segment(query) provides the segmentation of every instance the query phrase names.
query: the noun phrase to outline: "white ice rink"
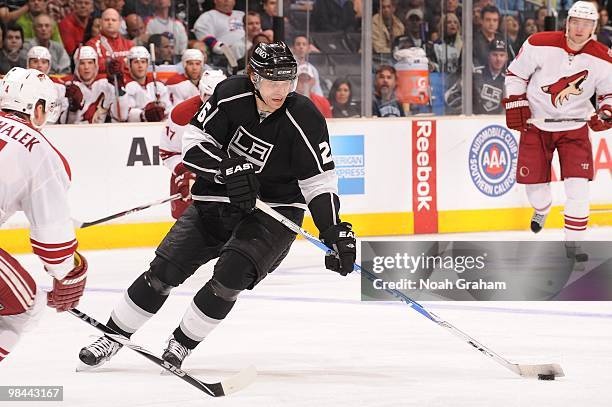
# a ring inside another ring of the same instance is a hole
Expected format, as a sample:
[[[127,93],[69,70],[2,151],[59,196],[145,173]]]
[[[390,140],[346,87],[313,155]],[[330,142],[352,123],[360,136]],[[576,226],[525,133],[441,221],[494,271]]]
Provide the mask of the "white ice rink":
[[[401,303],[360,303],[360,279],[354,275],[344,278],[323,268],[323,254],[305,241],[297,241],[285,262],[253,291],[244,293],[227,319],[185,360],[184,369],[202,380],[211,382],[228,376],[253,363],[260,374],[251,386],[226,398],[212,399],[174,376],[162,376],[158,367],[129,349],[121,350],[111,361],[95,372],[75,373],[79,349],[93,340],[98,331],[69,314],[57,314],[48,308],[37,327],[24,336],[16,349],[0,366],[0,385],[64,385],[64,403],[0,402],[0,406],[54,405],[71,406],[245,406],[345,406],[494,407],[523,406],[612,407],[612,307],[610,302],[477,302],[432,302],[425,306],[510,360],[526,363],[559,362],[567,375],[550,383],[519,378]],[[79,308],[104,322],[124,289],[145,270],[153,255],[153,248],[84,252],[90,263],[87,290]],[[174,292],[160,312],[133,337],[133,341],[159,354],[169,334],[174,330],[193,295],[209,279],[211,267],[207,266]],[[505,233],[433,236],[437,239],[512,240],[533,236],[522,233]],[[35,255],[24,255],[17,258],[29,270],[37,270],[36,279],[45,290],[51,284]],[[592,240],[612,240],[612,227],[590,230]],[[560,236],[560,231],[544,231],[538,240]]]

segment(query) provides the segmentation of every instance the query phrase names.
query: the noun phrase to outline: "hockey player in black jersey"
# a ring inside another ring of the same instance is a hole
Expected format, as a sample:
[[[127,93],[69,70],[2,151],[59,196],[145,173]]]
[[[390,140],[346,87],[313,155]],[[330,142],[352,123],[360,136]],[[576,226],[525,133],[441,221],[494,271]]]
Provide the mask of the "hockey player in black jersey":
[[[255,209],[256,198],[262,200],[296,223],[301,225],[306,207],[310,210],[322,240],[337,252],[325,257],[325,267],[344,276],[352,271],[356,253],[355,239],[350,224],[340,220],[337,182],[325,120],[309,99],[295,93],[297,64],[288,47],[282,42],[257,45],[249,61],[248,76],[234,76],[220,83],[212,96],[193,118],[183,137],[183,164],[198,176],[191,192],[194,202],[173,226],[158,248],[149,269],[135,280],[111,313],[108,326],[129,337],[161,308],[173,288],[179,286],[202,265],[218,257],[212,277],[197,293],[171,337],[162,357],[179,368],[185,357],[228,315],[241,291],[253,288],[282,262],[295,238],[295,234],[267,215]],[[86,366],[99,366],[115,354],[121,345],[102,337],[80,351],[79,358]]]

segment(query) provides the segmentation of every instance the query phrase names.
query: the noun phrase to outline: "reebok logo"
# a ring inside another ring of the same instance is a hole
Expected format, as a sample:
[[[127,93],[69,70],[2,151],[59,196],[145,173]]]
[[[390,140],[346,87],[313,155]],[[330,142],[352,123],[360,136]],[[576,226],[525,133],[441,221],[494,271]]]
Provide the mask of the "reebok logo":
[[[437,195],[436,188],[436,120],[414,120],[412,125],[412,208],[414,215],[414,233],[436,233],[438,229]]]
[[[417,122],[418,127],[416,135],[417,136],[416,143],[417,152],[416,157],[416,163],[417,169],[416,173],[417,187],[417,211],[426,210],[431,210],[431,203],[432,199],[430,183],[432,168],[430,164],[429,139],[432,134],[432,129],[431,122]],[[424,123],[420,125],[419,123]]]

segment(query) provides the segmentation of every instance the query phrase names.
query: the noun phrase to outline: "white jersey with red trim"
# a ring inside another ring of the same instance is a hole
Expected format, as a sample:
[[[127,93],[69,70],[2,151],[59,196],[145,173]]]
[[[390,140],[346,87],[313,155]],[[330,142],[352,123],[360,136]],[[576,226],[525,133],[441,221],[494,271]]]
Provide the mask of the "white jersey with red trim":
[[[59,115],[57,116],[57,120],[52,120],[47,123],[52,124],[57,124],[55,123],[62,124],[61,119],[66,113],[68,109],[69,105],[68,100],[65,96],[66,90],[65,84],[59,79],[52,77],[49,78],[53,81],[57,94],[57,103],[59,107]]]
[[[591,40],[578,52],[569,50],[564,32],[542,32],[531,35],[523,45],[519,53],[509,66],[505,82],[507,95],[519,95],[527,92],[527,98],[534,118],[589,118],[593,113],[594,109],[590,101],[593,94],[597,95],[598,104],[612,104],[612,51],[597,41]],[[560,131],[581,128],[585,123],[569,122],[537,124],[537,128],[547,131]]]
[[[186,127],[199,109],[202,103],[199,95],[190,98],[178,104],[172,109],[168,118],[160,139],[160,155],[164,165],[172,171],[175,175],[180,172],[176,168],[183,165],[181,157],[182,149],[182,138]]]
[[[159,102],[164,106],[166,118],[171,108],[171,104],[167,88],[164,84],[159,81],[155,82],[148,78],[143,86],[135,80],[128,81],[125,86],[125,95],[119,98],[119,104],[114,104],[112,108],[112,113],[113,121],[134,122],[138,122],[145,121],[143,117],[144,109],[147,104],[156,101],[156,92],[159,96]]]
[[[199,96],[200,93],[197,84],[193,84],[193,83],[186,75],[182,74],[178,74],[166,80],[166,86],[167,86],[171,102],[175,106],[184,101],[190,98],[195,96]]]
[[[76,78],[66,84],[73,84],[79,87],[83,95],[83,107],[75,112],[69,112],[68,118],[67,122],[71,124],[76,123],[104,123],[109,113],[110,107],[115,101],[115,87],[103,76],[98,76],[89,86]]]
[[[73,254],[77,247],[77,243],[68,205],[68,191],[71,175],[69,165],[61,153],[52,146],[42,133],[31,127],[27,121],[7,112],[0,112],[0,168],[4,169],[0,178],[0,225],[17,211],[23,211],[30,222],[30,239],[34,253],[40,257],[48,273],[59,279],[64,278],[74,267]]]

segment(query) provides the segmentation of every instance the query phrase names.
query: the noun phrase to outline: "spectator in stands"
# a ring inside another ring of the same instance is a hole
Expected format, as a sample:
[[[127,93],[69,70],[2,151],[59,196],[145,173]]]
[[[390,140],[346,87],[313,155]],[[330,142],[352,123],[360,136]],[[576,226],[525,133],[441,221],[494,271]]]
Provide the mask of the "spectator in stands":
[[[405,115],[402,105],[397,99],[395,94],[396,90],[396,86],[397,76],[395,68],[389,65],[380,65],[376,70],[374,98],[373,103],[373,115],[380,117],[404,117]]]
[[[333,118],[337,118],[360,117],[360,106],[352,100],[352,87],[350,81],[347,79],[338,78],[333,84],[330,90],[328,98],[331,104],[332,116]]]
[[[473,110],[474,114],[501,114],[503,111],[501,102],[503,95],[505,76],[504,72],[508,61],[508,57],[506,45],[503,40],[493,40],[489,46],[489,52],[487,64],[485,66],[475,67],[473,78]]]
[[[523,35],[521,35],[523,43],[529,36],[539,31],[538,30],[537,25],[534,18],[526,18],[523,23],[521,27],[521,32],[522,30]]]
[[[54,21],[61,21],[69,14],[73,11],[73,6],[74,0],[48,0],[48,7],[47,11]]]
[[[3,23],[7,25],[17,20],[19,17],[28,12],[28,4],[27,0],[0,0],[0,19]]]
[[[34,37],[33,23],[35,17],[43,13],[48,14],[48,4],[47,0],[28,0],[28,13],[23,14],[17,20],[17,24],[23,28],[24,40],[26,42]],[[52,34],[51,39],[61,44],[62,42],[58,27],[56,22],[53,20]]]
[[[404,22],[405,30],[404,35],[396,38],[394,45],[394,49],[397,48],[401,49],[413,47],[420,47],[424,48],[425,41],[422,37],[422,28],[424,13],[419,9],[411,9],[406,13]]]
[[[428,5],[425,4],[425,0],[398,0],[396,15],[401,19],[405,26],[407,25],[405,19],[409,10],[417,9],[421,11],[422,19],[425,24],[424,29],[426,33],[425,37],[429,39],[429,29],[434,29],[437,27],[434,23],[434,15],[433,11],[435,7],[432,3],[437,5],[442,4],[440,0],[432,2],[428,0]]]
[[[149,35],[145,31],[145,27],[143,19],[137,14],[133,13],[128,15],[124,19],[126,23],[127,39],[131,40],[136,46],[141,46],[145,45],[148,41]]]
[[[245,34],[243,22],[244,11],[234,10],[235,0],[214,0],[215,8],[202,14],[196,21],[193,28],[196,38],[205,42],[212,52],[219,55],[225,54],[228,51],[224,49],[224,45],[230,49],[236,59],[242,58],[245,54]]]
[[[205,56],[199,49],[186,49],[182,56],[181,61],[185,73],[176,75],[169,78],[166,83],[169,93],[170,100],[173,106],[191,97],[199,95],[198,85],[205,68]]]
[[[3,46],[0,52],[0,74],[5,74],[14,67],[20,67],[25,68],[27,63],[26,56],[27,52],[23,48],[23,33],[22,28],[14,23],[7,25],[3,33]]]
[[[608,47],[612,47],[612,26],[608,25],[609,19],[608,9],[601,7],[599,13],[600,17],[598,27],[597,39],[601,42]]]
[[[472,17],[472,29],[474,33],[475,33],[481,30],[482,26],[481,15],[482,8],[480,6],[474,5],[472,12],[473,16]]]
[[[258,12],[254,11],[248,11],[244,18],[243,22],[246,28],[247,44],[247,50],[253,46],[253,38],[257,35],[263,32],[261,22],[261,16]]]
[[[171,33],[174,38],[174,51],[176,56],[180,57],[185,49],[187,49],[187,32],[181,21],[170,16],[171,0],[153,0],[155,11],[154,15],[145,20],[146,32],[148,35],[154,34]]]
[[[372,41],[373,51],[377,53],[391,53],[391,46],[394,42],[395,38],[403,35],[405,28],[400,19],[395,16],[396,4],[396,0],[380,0],[380,12],[374,15],[372,19]]]
[[[261,16],[261,27],[263,31],[267,34],[269,38],[273,39],[273,17],[278,16],[278,0],[263,0],[263,12]]]
[[[121,21],[120,15],[115,9],[107,8],[102,14],[101,30],[100,34],[89,40],[86,45],[93,47],[99,55],[98,65],[99,69],[99,73],[106,73],[106,69],[107,59],[118,59],[124,70],[127,69],[126,57],[133,43],[121,36],[119,32]]]
[[[435,58],[433,62],[436,71],[451,74],[458,72],[461,64],[462,42],[460,22],[457,15],[453,13],[448,13],[441,17],[439,32],[444,35],[433,44]]]
[[[536,24],[539,32],[545,31],[545,18],[548,14],[548,12],[547,7],[543,6],[538,9],[536,13]]]
[[[515,58],[519,51],[523,42],[520,36],[519,30],[520,26],[518,18],[513,15],[504,15],[502,22],[502,27],[501,32],[503,37],[506,39],[509,62],[510,62]]]
[[[73,54],[79,44],[84,43],[85,30],[91,18],[94,9],[93,4],[93,0],[74,0],[74,11],[71,13],[66,15],[59,23],[59,29],[64,47],[69,55]]]
[[[489,44],[494,40],[503,40],[503,38],[499,32],[500,14],[498,9],[494,6],[487,5],[481,9],[481,29],[474,34],[473,53],[473,61],[474,66],[481,66],[487,64],[489,49]]]
[[[307,64],[300,64],[297,69],[297,83],[296,92],[309,98],[325,118],[331,118],[332,116],[330,102],[323,96],[317,94],[312,91],[315,84],[314,72],[312,66]]]
[[[352,0],[316,0],[314,3],[314,9],[311,15],[311,24],[314,31],[321,32],[331,32],[336,31],[355,32],[358,27],[358,19],[354,4]]]
[[[456,15],[459,20],[460,21],[461,21],[462,15],[462,5],[458,3],[460,2],[457,0],[446,0],[444,4],[445,4],[445,8],[443,11],[444,14],[452,13]]]
[[[90,19],[85,29],[84,37],[83,42],[86,43],[93,38],[101,34],[101,21],[102,21],[101,17],[92,17],[94,18]]]
[[[136,14],[140,16],[144,19],[153,15],[155,10],[154,9],[152,0],[125,0],[125,4],[123,8],[123,15],[127,16],[131,14]],[[197,1],[192,3],[198,3]]]
[[[312,72],[314,79],[314,84],[311,91],[318,95],[323,96],[323,92],[320,85],[320,79],[318,69],[309,62],[308,63],[308,58],[310,47],[310,42],[308,38],[304,35],[297,35],[294,39],[292,51],[296,60],[299,65],[307,65],[311,67],[310,73]]]
[[[35,37],[24,45],[24,49],[28,50],[34,46],[42,46],[48,49],[51,55],[52,59],[50,74],[66,74],[70,73],[70,59],[62,44],[51,39],[52,27],[54,26],[54,22],[48,14],[38,14],[34,19],[34,31]]]
[[[155,61],[151,62],[158,66],[167,65],[175,65],[175,55],[170,33],[164,33],[162,34],[154,34],[150,36],[147,46],[147,50],[150,50],[150,44],[153,44],[155,51]],[[176,72],[176,68],[170,69]]]

